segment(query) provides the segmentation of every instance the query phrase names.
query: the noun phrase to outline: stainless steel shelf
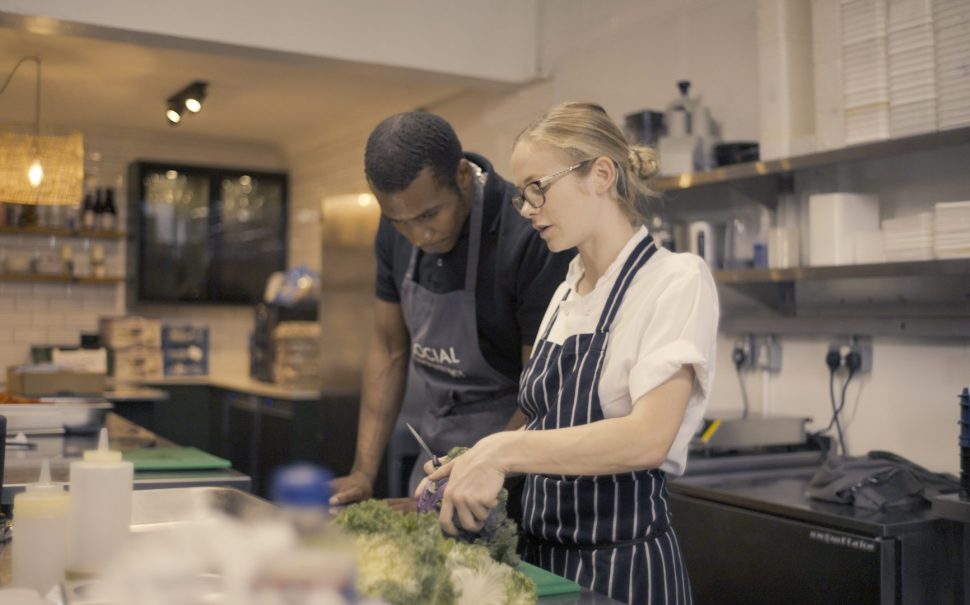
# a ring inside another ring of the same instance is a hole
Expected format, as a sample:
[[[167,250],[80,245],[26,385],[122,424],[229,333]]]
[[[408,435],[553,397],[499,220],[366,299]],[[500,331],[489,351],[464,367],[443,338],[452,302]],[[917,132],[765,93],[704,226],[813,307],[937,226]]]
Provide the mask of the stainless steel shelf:
[[[970,275],[970,258],[955,259],[882,263],[872,264],[791,268],[783,269],[744,269],[717,271],[713,274],[716,282],[724,284],[767,283],[775,283],[818,280],[845,279],[910,277],[951,275]]]
[[[970,126],[954,129],[890,140],[855,145],[839,149],[814,153],[783,159],[743,163],[724,167],[709,171],[688,173],[655,179],[651,185],[657,192],[681,190],[763,176],[786,173],[808,168],[884,157],[954,145],[970,143]]]

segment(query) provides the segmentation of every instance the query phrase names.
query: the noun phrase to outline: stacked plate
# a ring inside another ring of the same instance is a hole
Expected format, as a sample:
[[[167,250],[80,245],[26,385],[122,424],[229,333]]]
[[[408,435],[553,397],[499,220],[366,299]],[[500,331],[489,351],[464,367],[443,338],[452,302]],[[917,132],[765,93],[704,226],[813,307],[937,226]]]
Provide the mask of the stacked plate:
[[[934,32],[936,44],[936,64],[938,125],[940,129],[953,128],[970,124],[970,3],[965,0],[934,0],[933,8],[934,20]]]
[[[937,258],[970,257],[970,201],[963,201],[959,202],[946,202],[936,203],[934,207],[934,251]]]
[[[888,0],[888,50],[890,117],[890,132],[893,137],[898,137],[934,131],[937,127],[936,86],[934,33],[931,0]]]
[[[889,125],[889,111],[890,105],[887,42],[887,29],[888,11],[885,0],[846,0],[841,4],[843,67],[843,89],[845,101],[845,143],[850,144],[888,138],[890,134]]]
[[[910,216],[883,220],[882,225],[886,261],[904,261],[927,260],[934,258],[934,233],[933,229],[934,219],[934,212],[926,212]]]

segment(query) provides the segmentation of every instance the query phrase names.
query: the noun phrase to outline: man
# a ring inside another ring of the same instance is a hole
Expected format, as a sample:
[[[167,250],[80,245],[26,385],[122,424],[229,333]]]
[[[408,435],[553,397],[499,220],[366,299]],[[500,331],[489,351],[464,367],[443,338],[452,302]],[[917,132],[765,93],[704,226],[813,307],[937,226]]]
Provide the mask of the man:
[[[514,187],[495,173],[490,163],[478,154],[464,153],[452,127],[443,119],[426,111],[397,114],[382,121],[369,136],[365,153],[365,174],[383,212],[375,242],[377,261],[375,325],[365,360],[355,461],[350,475],[334,479],[332,504],[344,504],[370,498],[380,462],[401,410],[407,376],[412,382],[407,392],[423,412],[418,430],[435,454],[442,455],[455,446],[470,446],[489,433],[522,425],[523,418],[517,411],[518,379],[551,295],[563,279],[573,252],[552,254],[529,223],[521,219],[511,203]],[[425,458],[419,459],[412,474],[410,491],[416,487]]]

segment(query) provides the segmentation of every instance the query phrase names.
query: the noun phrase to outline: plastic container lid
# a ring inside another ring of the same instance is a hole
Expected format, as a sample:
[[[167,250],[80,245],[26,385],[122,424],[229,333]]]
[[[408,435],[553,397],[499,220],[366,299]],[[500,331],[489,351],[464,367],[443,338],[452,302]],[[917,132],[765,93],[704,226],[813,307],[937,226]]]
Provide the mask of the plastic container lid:
[[[27,485],[25,489],[26,493],[37,496],[60,495],[64,493],[64,485],[51,482],[50,464],[48,459],[42,459],[40,474],[37,482]]]
[[[330,471],[321,467],[308,463],[298,463],[279,468],[275,472],[272,480],[271,493],[272,500],[282,506],[307,507],[327,507],[331,493],[330,483],[334,477]]]
[[[83,456],[84,462],[96,464],[117,464],[122,462],[122,452],[115,450],[110,450],[108,444],[108,435],[107,428],[102,428],[99,435],[99,440],[97,449],[84,451]]]

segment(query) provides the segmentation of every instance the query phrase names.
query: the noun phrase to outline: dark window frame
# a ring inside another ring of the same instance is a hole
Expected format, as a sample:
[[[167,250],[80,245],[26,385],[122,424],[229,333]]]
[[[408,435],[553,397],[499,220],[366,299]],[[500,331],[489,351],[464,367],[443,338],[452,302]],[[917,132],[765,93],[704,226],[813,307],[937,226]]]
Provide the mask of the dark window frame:
[[[237,179],[244,174],[256,179],[273,179],[279,181],[281,187],[279,240],[281,245],[280,265],[275,270],[286,271],[288,255],[289,173],[236,167],[186,164],[139,160],[129,164],[129,178],[128,215],[129,233],[137,233],[137,256],[129,264],[136,274],[133,285],[135,292],[134,303],[139,304],[164,305],[246,306],[259,302],[262,296],[255,299],[218,297],[218,273],[213,274],[218,268],[217,252],[219,243],[217,226],[221,220],[221,184],[223,179]],[[188,175],[209,178],[209,197],[208,216],[209,234],[216,234],[207,243],[212,259],[206,268],[207,282],[205,298],[172,300],[168,299],[146,298],[144,291],[145,281],[149,273],[144,266],[146,242],[145,197],[145,177],[152,172],[164,172],[172,170]]]

